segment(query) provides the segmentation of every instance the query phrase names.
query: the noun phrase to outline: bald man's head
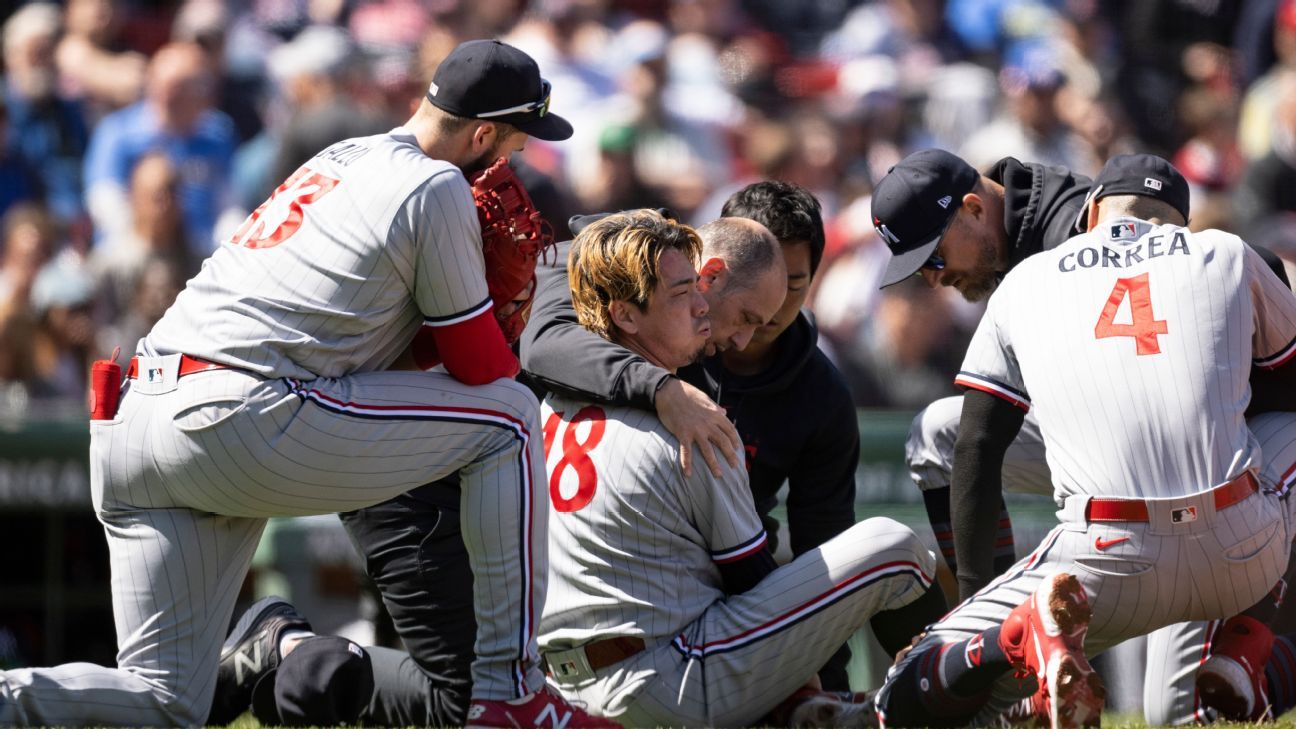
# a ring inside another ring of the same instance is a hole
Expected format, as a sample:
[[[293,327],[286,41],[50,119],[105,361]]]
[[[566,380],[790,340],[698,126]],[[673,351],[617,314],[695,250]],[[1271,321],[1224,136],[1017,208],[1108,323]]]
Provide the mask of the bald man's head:
[[[707,350],[708,355],[731,348],[740,350],[747,345],[756,329],[772,319],[781,305],[786,292],[786,269],[779,242],[767,228],[753,220],[732,217],[718,219],[699,228],[698,233],[703,243],[702,267],[699,271],[704,294],[708,301],[712,323],[712,334]]]

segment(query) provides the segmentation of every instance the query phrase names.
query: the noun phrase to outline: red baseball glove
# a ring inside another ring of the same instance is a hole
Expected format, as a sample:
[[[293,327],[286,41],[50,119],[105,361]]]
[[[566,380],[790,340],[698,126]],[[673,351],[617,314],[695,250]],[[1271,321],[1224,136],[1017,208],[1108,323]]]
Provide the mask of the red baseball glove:
[[[501,158],[470,182],[481,226],[486,279],[497,319],[507,341],[512,344],[519,338],[529,316],[535,289],[535,271],[539,258],[554,245],[552,229],[535,208],[527,192],[506,160]]]

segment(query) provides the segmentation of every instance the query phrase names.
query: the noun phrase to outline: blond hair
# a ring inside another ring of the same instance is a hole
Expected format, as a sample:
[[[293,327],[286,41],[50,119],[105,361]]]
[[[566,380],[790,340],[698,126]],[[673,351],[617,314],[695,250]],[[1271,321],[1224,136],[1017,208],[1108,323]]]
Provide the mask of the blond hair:
[[[679,250],[697,267],[703,244],[695,229],[667,218],[654,211],[645,209],[611,215],[587,226],[575,239],[568,260],[568,277],[573,303],[582,326],[608,339],[612,339],[613,329],[609,308],[612,301],[627,301],[644,310],[660,279],[660,261],[662,253],[669,249]]]

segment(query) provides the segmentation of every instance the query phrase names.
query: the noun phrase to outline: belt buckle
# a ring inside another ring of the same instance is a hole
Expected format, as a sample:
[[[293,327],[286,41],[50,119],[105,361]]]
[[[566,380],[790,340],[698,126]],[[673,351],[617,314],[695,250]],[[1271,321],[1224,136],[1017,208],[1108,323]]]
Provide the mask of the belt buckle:
[[[595,678],[595,673],[590,664],[584,646],[564,651],[557,651],[546,654],[545,659],[550,669],[551,674],[557,679],[563,679],[568,681]]]

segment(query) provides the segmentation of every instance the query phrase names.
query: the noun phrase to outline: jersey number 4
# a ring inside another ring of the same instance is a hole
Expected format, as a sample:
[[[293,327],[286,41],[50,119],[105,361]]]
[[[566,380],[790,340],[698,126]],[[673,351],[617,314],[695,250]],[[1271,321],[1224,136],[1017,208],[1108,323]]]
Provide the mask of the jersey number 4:
[[[1118,279],[1099,317],[1094,329],[1095,337],[1099,339],[1110,337],[1131,337],[1135,339],[1137,355],[1152,355],[1161,353],[1158,336],[1169,332],[1166,320],[1157,320],[1153,312],[1149,283],[1149,274],[1145,273],[1135,277]],[[1120,303],[1127,298],[1130,303],[1131,323],[1116,324],[1114,320]]]
[[[243,223],[231,239],[234,244],[254,249],[264,249],[279,245],[295,234],[302,224],[304,216],[303,207],[320,199],[336,187],[339,181],[302,167],[277,188],[268,200],[261,204]]]
[[[549,476],[549,490],[553,507],[560,512],[574,512],[588,505],[594,497],[597,487],[598,475],[589,454],[601,442],[606,426],[604,410],[596,406],[586,406],[578,411],[566,425],[562,438],[562,457],[555,465]],[[543,425],[544,451],[546,461],[562,424],[562,412],[553,412]],[[577,478],[577,488],[570,498],[562,496],[561,480],[564,473],[569,467],[575,471]],[[579,425],[587,421],[591,423],[584,441],[579,440],[577,432]]]

